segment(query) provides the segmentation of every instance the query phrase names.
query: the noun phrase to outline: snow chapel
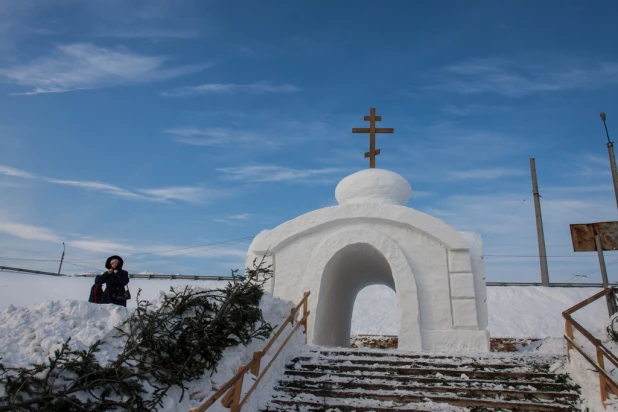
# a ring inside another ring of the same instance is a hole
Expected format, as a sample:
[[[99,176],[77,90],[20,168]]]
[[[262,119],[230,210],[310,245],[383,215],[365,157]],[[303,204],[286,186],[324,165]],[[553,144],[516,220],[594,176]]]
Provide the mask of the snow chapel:
[[[375,121],[381,120],[371,108],[371,115],[364,118],[372,123],[370,128],[352,131],[370,133],[370,151],[364,156],[370,158],[370,168],[351,174],[340,181],[334,190],[338,205],[315,210],[283,223],[271,230],[264,230],[255,237],[248,250],[247,266],[251,267],[254,257],[260,259],[267,254],[266,262],[273,265],[274,275],[265,288],[275,296],[297,303],[306,291],[310,291],[307,331],[308,343],[315,345],[349,347],[353,306],[358,292],[367,286],[379,284],[392,288],[396,293],[399,329],[398,348],[403,350],[464,352],[469,351],[489,351],[489,341],[485,278],[481,236],[475,233],[457,231],[439,219],[406,206],[412,194],[411,186],[405,178],[395,172],[375,168],[375,156],[381,152],[375,149],[375,132],[390,132],[394,129],[375,129]]]

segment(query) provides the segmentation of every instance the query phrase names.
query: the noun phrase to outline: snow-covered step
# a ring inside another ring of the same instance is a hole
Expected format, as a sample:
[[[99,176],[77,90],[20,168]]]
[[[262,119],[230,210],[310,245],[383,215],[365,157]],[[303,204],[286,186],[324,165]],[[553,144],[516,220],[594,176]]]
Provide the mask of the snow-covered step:
[[[484,355],[470,356],[418,353],[382,350],[328,349],[324,348],[307,353],[295,359],[286,367],[285,376],[281,379],[269,404],[268,411],[365,411],[496,410],[563,411],[572,410],[579,402],[579,388],[569,382],[567,375],[552,373],[564,358],[557,356],[542,356]]]
[[[378,373],[346,373],[344,372],[336,373],[325,371],[291,370],[285,372],[286,378],[290,376],[294,377],[298,380],[306,379],[310,379],[314,381],[327,380],[333,381],[339,379],[364,379],[383,381],[385,380],[394,381],[398,384],[410,385],[417,384],[425,384],[444,385],[445,381],[444,377],[441,375],[433,377],[427,376],[398,375]],[[457,385],[482,388],[489,387],[495,388],[501,386],[507,389],[519,390],[556,391],[566,391],[577,392],[577,387],[573,385],[569,385],[565,383],[556,383],[554,378],[547,381],[507,379],[473,379],[465,377],[465,379],[457,378],[448,378],[448,383],[452,385]]]
[[[436,362],[426,358],[422,360],[413,359],[409,360],[382,359],[358,357],[352,358],[332,358],[322,364],[335,365],[348,364],[374,366],[386,366],[395,368],[401,366],[412,368],[421,368],[428,367],[452,369],[463,371],[466,370],[506,370],[515,372],[528,370],[532,369],[532,365],[524,363],[512,363],[508,364],[496,363],[482,363],[477,360],[460,360],[454,359],[449,362]],[[312,358],[306,357],[296,359],[300,362],[307,363],[312,363]],[[548,365],[545,363],[536,365],[539,370]]]
[[[556,379],[556,375],[549,373],[543,373],[519,371],[515,372],[511,371],[484,369],[486,370],[475,370],[449,369],[437,367],[413,367],[401,366],[397,367],[385,365],[378,365],[338,364],[319,363],[321,364],[299,363],[299,369],[309,370],[326,371],[334,373],[341,372],[356,373],[385,373],[412,376],[426,376],[431,375],[435,376],[471,378],[488,379],[502,379],[506,380],[519,379],[531,379],[540,381],[554,382]]]
[[[350,412],[425,411],[555,411],[571,411],[579,410],[573,406],[555,403],[547,403],[475,399],[454,397],[418,396],[415,401],[395,402],[391,401],[366,403],[370,400],[374,400],[376,395],[371,393],[347,397],[355,400],[346,404],[346,399],[342,399],[342,393],[337,392],[331,397],[317,397],[313,400],[296,399],[272,399],[270,406],[263,412],[288,411],[310,412],[308,411]],[[434,404],[431,406],[421,406],[424,404]]]
[[[351,382],[347,383],[337,382],[332,384],[325,382],[313,382],[309,383],[297,381],[282,382],[280,387],[275,388],[279,391],[294,395],[301,393],[323,394],[327,396],[350,397],[358,397],[360,393],[364,396],[369,393],[373,399],[392,401],[416,402],[428,396],[448,397],[450,399],[455,397],[466,398],[501,400],[524,400],[532,398],[537,401],[548,400],[566,404],[570,401],[575,401],[579,398],[579,394],[556,392],[522,391],[503,389],[496,389],[468,388],[449,385],[445,386],[403,386],[386,383],[378,384],[358,382]]]
[[[499,391],[500,396],[511,399],[526,399],[532,397],[539,399],[543,399],[567,401],[576,401],[579,397],[579,393],[572,391],[562,391],[560,386],[555,387],[553,391],[545,390],[539,390],[531,385],[522,385],[516,388],[502,384],[486,384],[482,386],[475,382],[453,382],[449,380],[439,383],[430,384],[415,382],[409,382],[403,383],[397,380],[391,379],[380,380],[376,379],[365,379],[356,377],[343,379],[339,376],[329,376],[325,379],[284,379],[279,382],[278,390],[285,392],[295,392],[299,389],[321,389],[326,387],[344,390],[364,390],[368,391],[377,390],[388,391],[398,387],[398,393],[404,390],[415,397],[418,392],[427,393],[436,393],[455,394],[468,397],[493,397]]]
[[[411,405],[403,405],[392,402],[382,402],[373,400],[363,399],[352,401],[346,399],[342,400],[327,398],[317,398],[311,395],[307,395],[300,399],[291,400],[279,399],[273,400],[271,406],[261,412],[279,412],[284,411],[289,412],[293,411],[312,412],[396,412],[428,412],[432,411],[451,412],[458,412],[467,411],[468,409],[454,406],[444,403],[435,403],[430,401],[418,403]]]

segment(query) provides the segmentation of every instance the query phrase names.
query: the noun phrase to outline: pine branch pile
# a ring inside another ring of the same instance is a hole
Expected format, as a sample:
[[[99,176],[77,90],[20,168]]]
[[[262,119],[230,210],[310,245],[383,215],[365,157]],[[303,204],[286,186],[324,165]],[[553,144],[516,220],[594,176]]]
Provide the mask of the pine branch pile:
[[[246,269],[245,277],[237,276],[237,271],[232,271],[234,278],[225,288],[207,291],[186,287],[180,290],[172,289],[156,304],[137,298],[138,306],[132,315],[118,329],[118,338],[125,339],[124,348],[114,362],[103,366],[94,358],[101,344],[100,340],[83,352],[70,349],[70,337],[46,364],[39,364],[26,368],[5,367],[0,363],[0,411],[64,411],[73,412],[124,410],[135,411],[157,411],[162,407],[164,398],[172,387],[180,387],[183,398],[189,382],[200,378],[208,372],[214,373],[225,349],[242,344],[246,345],[253,339],[268,339],[274,328],[264,320],[259,305],[263,292],[263,284],[272,274],[272,269],[262,261]]]

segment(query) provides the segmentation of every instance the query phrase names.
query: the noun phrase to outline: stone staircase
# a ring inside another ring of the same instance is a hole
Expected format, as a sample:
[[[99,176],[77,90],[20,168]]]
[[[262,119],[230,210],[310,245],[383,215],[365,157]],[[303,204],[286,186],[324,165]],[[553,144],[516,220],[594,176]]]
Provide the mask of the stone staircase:
[[[500,354],[496,353],[466,356],[452,355],[436,355],[395,351],[314,347],[306,355],[296,358],[286,366],[285,376],[278,382],[273,397],[264,411],[373,411],[378,412],[399,411],[579,411],[579,388],[571,383],[567,375],[554,373],[564,362],[564,357],[557,356]]]

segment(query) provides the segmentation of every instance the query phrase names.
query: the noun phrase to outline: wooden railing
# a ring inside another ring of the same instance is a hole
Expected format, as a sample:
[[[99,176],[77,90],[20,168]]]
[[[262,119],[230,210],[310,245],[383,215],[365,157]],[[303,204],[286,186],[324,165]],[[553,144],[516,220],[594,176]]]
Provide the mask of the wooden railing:
[[[274,361],[300,326],[303,325],[306,344],[307,320],[310,313],[308,309],[308,297],[311,292],[305,292],[303,298],[295,308],[291,309],[291,313],[266,345],[261,351],[254,352],[252,360],[247,364],[240,367],[235,375],[206,401],[198,407],[190,409],[190,412],[204,412],[220,398],[225,393],[226,393],[221,402],[226,408],[230,408],[232,412],[239,412],[243,406],[255,389]],[[264,356],[282,334],[288,324],[294,326],[292,330],[280,346],[264,369],[260,371],[261,361]],[[247,372],[251,372],[256,378],[254,383],[241,400],[244,377]],[[294,325],[295,319],[302,306],[303,317]]]
[[[618,358],[602,344],[600,340],[596,338],[581,325],[571,317],[571,314],[597,300],[604,296],[613,303],[615,302],[615,296],[612,288],[607,288],[602,291],[566,310],[562,314],[565,319],[565,338],[567,342],[567,355],[570,362],[570,350],[575,349],[597,370],[599,377],[601,400],[605,408],[605,402],[608,398],[608,387],[614,395],[618,397],[618,385],[609,375],[605,369],[605,358],[618,369]],[[574,342],[573,333],[573,327],[577,330],[593,344],[596,349],[596,362],[587,354]]]

